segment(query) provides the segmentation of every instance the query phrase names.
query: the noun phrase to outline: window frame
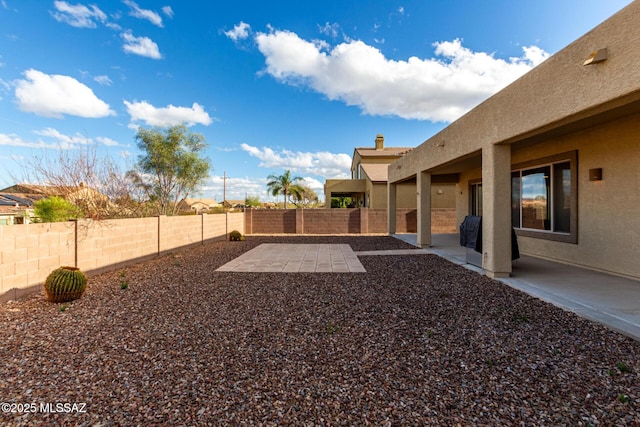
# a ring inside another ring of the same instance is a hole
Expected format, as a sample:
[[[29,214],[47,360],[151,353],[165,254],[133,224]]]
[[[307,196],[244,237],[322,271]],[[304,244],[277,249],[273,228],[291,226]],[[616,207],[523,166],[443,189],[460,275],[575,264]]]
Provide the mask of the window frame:
[[[469,213],[472,215],[477,215],[482,216],[483,207],[482,194],[482,179],[475,179],[469,181]],[[479,195],[478,193],[478,189],[480,189]]]
[[[569,233],[565,232],[550,230],[539,230],[528,228],[518,228],[514,227],[515,231],[518,236],[529,237],[576,244],[578,243],[578,158],[577,151],[571,151],[512,165],[511,173],[520,172],[520,209],[522,206],[522,171],[533,169],[540,167],[550,166],[551,170],[554,171],[554,165],[569,162],[570,166],[571,194],[570,197],[570,212]],[[549,197],[551,216],[555,216],[555,211],[554,182],[551,182],[551,190]],[[520,211],[520,227],[522,224],[522,211]],[[513,197],[511,193],[509,197]]]

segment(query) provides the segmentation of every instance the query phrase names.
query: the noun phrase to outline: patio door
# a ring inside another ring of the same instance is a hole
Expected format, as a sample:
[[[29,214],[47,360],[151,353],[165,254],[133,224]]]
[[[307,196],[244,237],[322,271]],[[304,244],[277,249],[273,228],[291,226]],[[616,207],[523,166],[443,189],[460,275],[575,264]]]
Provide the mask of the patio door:
[[[476,182],[470,184],[470,214],[477,216],[482,216],[482,182]]]

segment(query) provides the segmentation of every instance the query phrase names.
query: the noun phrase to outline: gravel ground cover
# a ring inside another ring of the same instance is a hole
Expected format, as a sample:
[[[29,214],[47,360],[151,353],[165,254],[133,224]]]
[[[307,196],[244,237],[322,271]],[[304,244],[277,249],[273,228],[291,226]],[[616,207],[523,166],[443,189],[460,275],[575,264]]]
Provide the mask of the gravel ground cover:
[[[2,425],[152,426],[157,425],[256,425],[495,426],[499,425],[640,426],[640,343],[432,255],[360,256],[367,273],[254,273],[215,272],[216,268],[263,242],[349,243],[355,251],[410,248],[404,243],[389,237],[295,237],[249,237],[245,242],[214,242],[91,278],[85,296],[66,305],[47,303],[41,293],[20,301],[0,305],[0,402],[13,403],[14,414],[3,405]]]

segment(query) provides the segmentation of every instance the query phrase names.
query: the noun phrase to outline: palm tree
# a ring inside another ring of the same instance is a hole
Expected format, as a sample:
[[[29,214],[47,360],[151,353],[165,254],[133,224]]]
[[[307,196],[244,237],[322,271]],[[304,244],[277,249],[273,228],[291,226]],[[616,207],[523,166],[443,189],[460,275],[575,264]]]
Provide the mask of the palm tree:
[[[284,197],[284,208],[287,209],[287,197],[292,194],[300,195],[303,191],[302,187],[296,183],[304,179],[300,177],[291,177],[290,170],[286,170],[284,174],[280,175],[271,174],[266,178],[270,181],[267,182],[268,191],[274,196],[277,196],[282,193]]]

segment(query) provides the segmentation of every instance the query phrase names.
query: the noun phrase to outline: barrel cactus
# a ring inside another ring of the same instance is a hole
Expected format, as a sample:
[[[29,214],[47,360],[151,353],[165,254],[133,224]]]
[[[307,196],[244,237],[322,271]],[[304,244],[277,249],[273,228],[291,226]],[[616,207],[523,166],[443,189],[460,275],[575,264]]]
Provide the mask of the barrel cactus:
[[[51,272],[45,281],[44,288],[46,296],[48,301],[57,303],[71,301],[80,298],[86,289],[87,279],[84,273],[75,267],[63,266]]]
[[[229,233],[229,240],[232,241],[242,241],[244,240],[244,236],[237,230],[234,230]]]

